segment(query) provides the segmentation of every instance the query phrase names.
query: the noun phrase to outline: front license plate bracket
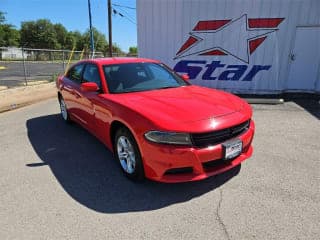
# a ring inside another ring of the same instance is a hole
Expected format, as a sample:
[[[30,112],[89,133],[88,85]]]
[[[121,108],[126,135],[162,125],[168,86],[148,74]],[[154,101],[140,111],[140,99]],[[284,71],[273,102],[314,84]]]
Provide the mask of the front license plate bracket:
[[[241,140],[239,139],[235,139],[222,143],[223,155],[223,159],[226,160],[231,160],[240,155],[242,151],[242,147],[243,145]]]

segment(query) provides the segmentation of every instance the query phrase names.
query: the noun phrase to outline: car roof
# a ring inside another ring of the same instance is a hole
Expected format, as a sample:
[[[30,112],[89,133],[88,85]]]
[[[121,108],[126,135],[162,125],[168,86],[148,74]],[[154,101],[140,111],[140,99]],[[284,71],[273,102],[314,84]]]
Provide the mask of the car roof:
[[[126,57],[111,57],[109,58],[103,58],[87,59],[79,61],[79,63],[82,62],[90,62],[102,65],[120,64],[125,63],[133,63],[144,62],[148,62],[159,63],[159,61],[145,58]]]

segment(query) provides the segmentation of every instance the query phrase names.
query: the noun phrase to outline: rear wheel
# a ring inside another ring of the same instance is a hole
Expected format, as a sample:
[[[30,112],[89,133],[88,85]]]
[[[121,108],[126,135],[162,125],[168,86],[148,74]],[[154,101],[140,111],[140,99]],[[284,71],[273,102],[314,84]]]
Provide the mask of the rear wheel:
[[[136,142],[134,138],[128,129],[124,128],[120,128],[115,134],[114,143],[114,151],[116,159],[119,161],[122,170],[127,177],[133,180],[140,180],[144,179],[144,173],[143,166],[140,153]]]
[[[61,115],[64,121],[69,123],[70,122],[71,122],[67,108],[66,104],[63,98],[64,97],[60,97],[59,99],[60,109]]]

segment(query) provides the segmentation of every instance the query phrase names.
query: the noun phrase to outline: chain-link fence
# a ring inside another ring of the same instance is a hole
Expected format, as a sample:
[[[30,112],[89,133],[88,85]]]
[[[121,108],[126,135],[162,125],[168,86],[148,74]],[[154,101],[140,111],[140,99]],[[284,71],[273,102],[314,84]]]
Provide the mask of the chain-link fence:
[[[85,51],[57,50],[43,49],[18,48],[11,47],[0,47],[0,86],[11,87],[31,85],[47,82],[54,81],[58,75],[64,73],[70,59],[70,66],[81,59],[85,59],[90,57],[92,53]],[[106,56],[101,52],[94,52],[94,58]],[[119,54],[113,53],[114,56],[122,56]]]

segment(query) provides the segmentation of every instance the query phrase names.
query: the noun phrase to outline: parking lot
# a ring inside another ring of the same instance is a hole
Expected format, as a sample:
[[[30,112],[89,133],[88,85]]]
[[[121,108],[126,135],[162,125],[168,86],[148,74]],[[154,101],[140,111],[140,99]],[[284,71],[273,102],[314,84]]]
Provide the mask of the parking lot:
[[[117,164],[108,150],[96,139],[76,124],[66,125],[59,116],[59,108],[55,98],[9,112],[0,114],[0,239],[318,239],[320,235],[320,173],[320,105],[316,101],[289,102],[279,105],[253,105],[256,128],[253,156],[239,167],[220,175],[198,182],[178,184],[164,184],[147,181],[140,183],[134,183],[123,177]]]
[[[25,72],[24,70],[24,66],[22,61],[0,61],[0,87],[5,86],[9,88],[21,86],[25,86],[27,80],[29,85],[35,84],[38,82],[40,83],[44,81],[51,81],[55,80],[56,76],[64,72],[64,68],[66,65],[66,63],[60,62],[37,62],[25,61]]]

